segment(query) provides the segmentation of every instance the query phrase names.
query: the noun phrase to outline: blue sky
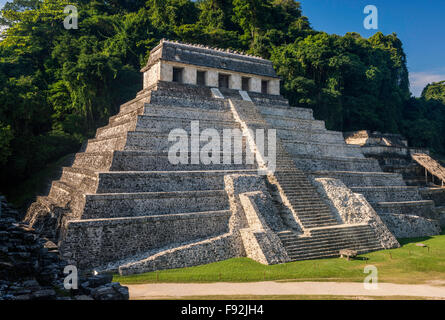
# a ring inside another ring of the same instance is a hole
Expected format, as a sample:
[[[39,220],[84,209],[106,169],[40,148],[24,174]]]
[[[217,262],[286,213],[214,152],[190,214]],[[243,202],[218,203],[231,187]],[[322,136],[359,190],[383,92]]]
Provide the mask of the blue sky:
[[[445,80],[445,0],[300,0],[303,10],[303,14],[307,16],[314,29],[336,34],[343,35],[347,32],[357,32],[366,38],[372,35],[379,30],[385,34],[396,32],[403,43],[408,60],[408,66],[410,73],[411,90],[417,97],[425,85],[434,81]],[[376,5],[379,17],[377,30],[366,30],[363,25],[364,16],[363,10],[366,5]],[[0,0],[0,7],[4,5],[7,0]]]
[[[410,75],[411,90],[414,95],[418,96],[426,84],[436,81],[445,80],[445,0],[328,0],[301,0],[303,14],[307,16],[314,29],[336,34],[343,35],[347,32],[357,32],[366,38],[378,31],[388,34],[395,32],[402,41],[407,58]],[[363,21],[366,16],[363,11],[366,5],[375,5],[378,10],[378,30],[366,30],[363,25]]]

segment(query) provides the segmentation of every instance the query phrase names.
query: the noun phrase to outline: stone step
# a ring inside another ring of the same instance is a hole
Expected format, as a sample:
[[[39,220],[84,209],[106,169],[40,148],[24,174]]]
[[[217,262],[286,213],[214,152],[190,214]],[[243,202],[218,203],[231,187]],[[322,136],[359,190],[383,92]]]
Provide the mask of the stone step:
[[[230,108],[225,100],[219,99],[214,98],[210,96],[204,97],[205,96],[179,95],[178,93],[168,92],[162,90],[152,91],[150,102],[151,104],[182,107],[195,108],[213,110],[230,110]],[[210,93],[210,89],[207,89],[209,93]]]
[[[213,190],[224,189],[224,176],[230,174],[258,174],[257,170],[211,170],[203,171],[122,171],[98,172],[99,179],[96,193],[144,192],[161,192],[199,190]]]
[[[308,172],[313,171],[348,171],[371,172],[381,172],[379,164],[377,160],[369,158],[345,157],[341,157],[337,156],[333,157],[325,157],[324,155],[308,154],[294,154],[292,157],[294,164],[298,169]]]
[[[285,131],[294,129],[299,131],[304,130],[325,130],[325,125],[324,121],[318,120],[293,119],[280,116],[267,116],[266,121],[270,126],[272,128],[277,130],[278,137],[280,135],[280,131]]]
[[[320,238],[316,237],[311,237],[311,241],[301,241],[301,239],[289,240],[282,240],[283,245],[285,245],[288,251],[292,251],[308,249],[315,249],[324,247],[328,247],[331,245],[335,245],[339,243],[348,242],[352,242],[357,243],[362,242],[375,244],[379,244],[374,235],[370,234],[361,235],[359,234],[344,234],[340,235],[332,235],[334,236]]]
[[[283,188],[286,188],[286,190],[291,191],[297,192],[300,191],[304,192],[309,191],[313,191],[317,189],[311,185],[306,181],[293,180],[286,180],[282,178],[278,178],[278,180]]]
[[[335,222],[335,224],[339,224],[337,221],[329,211],[325,211],[318,214],[318,210],[305,210],[304,208],[294,207],[295,210],[300,220],[306,222],[325,221],[330,223],[331,222]]]
[[[404,178],[404,180],[407,186],[425,186],[426,184],[425,177],[419,177],[417,178]]]
[[[344,249],[353,249],[361,253],[382,249],[380,243],[376,240],[375,236],[369,226],[365,225],[341,225],[341,226],[318,228],[309,230],[311,236],[299,236],[291,231],[277,233],[284,246],[291,260],[303,260],[339,256],[339,250]]]
[[[110,218],[121,217],[161,215],[182,213],[229,210],[229,204],[227,194],[224,190],[211,190],[207,191],[192,191],[170,192],[147,192],[123,193],[85,194],[85,204],[83,211],[82,219]]]
[[[97,129],[96,138],[100,138],[121,135],[129,131],[145,131],[163,133],[167,134],[176,129],[181,129],[190,132],[193,119],[184,119],[173,117],[164,117],[139,115],[134,119],[126,119],[119,122],[114,122],[104,127]],[[239,129],[240,125],[235,121],[222,121],[200,120],[196,120],[199,127],[199,132],[200,132],[208,128],[217,130],[221,137],[223,133],[223,129]]]
[[[423,199],[428,200],[433,200],[435,203],[436,207],[439,206],[445,206],[445,188],[439,187],[434,187],[432,188],[423,188],[419,189],[419,191]]]
[[[118,115],[122,115],[125,114],[130,113],[144,106],[144,102],[145,103],[150,101],[151,94],[152,92],[150,88],[148,88],[141,91],[139,92],[137,96],[133,99],[121,105],[119,111]]]
[[[126,132],[135,130],[137,121],[137,117],[134,118],[128,119],[127,119],[117,122],[115,122],[106,126],[97,129],[95,138],[102,138],[110,136],[115,137],[126,133]]]
[[[341,137],[340,135],[332,135],[329,131],[323,130],[311,130],[305,129],[287,130],[279,130],[271,126],[270,127],[261,120],[250,118],[245,121],[249,123],[249,128],[253,130],[254,134],[258,130],[264,130],[265,134],[264,133],[266,144],[270,129],[276,130],[276,134],[275,136],[277,140],[281,141],[281,143],[277,145],[277,150],[284,150],[286,153],[290,152],[287,148],[290,145],[301,143],[306,144],[323,144],[331,145],[329,144],[342,145],[344,150],[355,149],[360,150],[359,147],[347,145]],[[363,159],[364,157],[361,152],[355,156]]]
[[[335,233],[339,233],[347,231],[347,232],[360,230],[361,231],[366,231],[370,230],[370,229],[369,225],[365,224],[342,224],[342,225],[332,228],[331,227],[325,228],[315,228],[308,231],[313,235],[330,234]]]
[[[297,210],[302,210],[300,211],[306,210],[312,213],[313,212],[318,212],[322,213],[329,212],[329,208],[323,203],[319,204],[301,203],[301,205],[299,201],[294,201],[290,200],[291,204],[293,204],[294,209]]]
[[[290,140],[302,141],[320,143],[328,143],[345,144],[344,140],[342,136],[341,132],[328,131],[324,129],[320,130],[300,130],[297,128],[292,130],[285,130],[287,131],[281,130],[277,131],[277,136],[284,142]]]
[[[405,183],[401,175],[397,174],[390,173],[376,172],[360,172],[338,171],[315,171],[310,174],[315,177],[327,177],[332,178],[339,179],[345,183],[349,187],[379,186],[405,186]]]
[[[85,152],[113,151],[114,150],[149,151],[154,152],[167,152],[181,139],[186,142],[185,146],[190,152],[191,144],[191,138],[190,134],[175,134],[171,137],[166,133],[162,133],[142,131],[129,131],[127,133],[113,136],[109,136],[102,138],[90,139]],[[241,140],[241,147],[239,151],[245,153],[247,149],[246,144],[247,138],[240,136]],[[198,140],[200,149],[210,142],[207,140]],[[224,144],[224,139],[221,135],[218,139],[219,143],[221,149]],[[235,147],[235,144],[232,139],[232,151]]]
[[[144,113],[144,107],[145,103],[141,102],[137,102],[134,107],[133,109],[129,109],[124,112],[120,112],[117,114],[109,118],[109,125],[112,125],[116,123],[123,122],[136,119],[138,115],[140,115]]]
[[[108,171],[113,163],[113,158],[116,152],[110,151],[102,151],[98,152],[80,152],[76,154],[74,161],[72,166],[79,168],[88,168],[93,170],[102,171]]]
[[[301,208],[294,208],[297,212],[298,216],[301,221],[306,221],[306,222],[323,220],[324,221],[336,222],[338,224],[336,219],[332,216],[330,212],[328,211],[318,213],[318,211],[317,210],[313,210],[307,211]]]
[[[307,212],[307,213],[301,210],[301,208],[297,208],[298,214],[300,219],[310,221],[308,220],[327,219],[334,221],[336,221],[336,219],[331,215],[329,211],[321,212],[320,212],[316,210],[312,210],[312,212]]]
[[[376,238],[362,237],[352,237],[348,238],[344,237],[342,238],[332,239],[328,241],[315,243],[309,245],[303,246],[298,246],[298,244],[291,245],[285,245],[286,250],[289,254],[293,255],[298,254],[303,254],[309,251],[311,252],[333,250],[340,250],[349,245],[353,244],[355,248],[360,247],[364,248],[370,246],[375,247],[380,246],[379,242],[374,239]]]
[[[73,201],[79,201],[82,194],[79,190],[65,182],[56,180],[52,182],[50,191],[48,195],[48,199],[55,205],[62,208],[65,208],[71,205]],[[79,205],[83,205],[83,200],[82,203]]]
[[[326,204],[318,199],[311,199],[313,200],[307,199],[302,199],[298,197],[294,196],[295,197],[289,196],[286,197],[291,201],[294,200],[302,206],[309,206],[313,208],[317,208],[321,207],[325,208],[326,206]]]
[[[284,244],[286,251],[290,254],[295,254],[309,252],[325,251],[335,249],[345,249],[346,246],[351,245],[358,247],[381,247],[380,243],[373,237],[349,237],[345,236],[341,238],[339,237],[325,240],[317,242],[305,244],[298,244],[298,242],[292,243],[293,244],[288,243]]]
[[[303,172],[296,170],[288,172],[276,172],[275,176],[282,188],[286,196],[297,215],[304,228],[323,227],[338,225],[339,223],[333,216],[329,207],[321,199],[315,187],[311,185],[308,179]]]
[[[305,176],[297,175],[290,172],[287,177],[285,172],[276,172],[276,174],[275,175],[279,182],[283,185],[289,186],[290,188],[294,187],[295,188],[314,188],[309,182]]]
[[[314,187],[310,186],[305,186],[301,183],[300,185],[296,183],[294,184],[288,183],[284,183],[280,181],[280,184],[282,188],[285,192],[289,193],[289,197],[292,193],[293,194],[297,196],[306,196],[313,195],[316,190]]]
[[[298,217],[298,218],[303,225],[305,229],[319,227],[324,227],[328,226],[339,225],[339,222],[329,213],[328,213],[324,215],[315,216],[313,212],[304,212],[306,211],[299,209],[301,210],[295,209],[296,213]]]
[[[172,117],[164,117],[148,116],[140,115],[138,117],[137,124],[135,128],[136,131],[145,131],[166,133],[169,134],[172,130],[177,129],[181,129],[190,134],[192,122],[196,121],[200,133],[206,129],[215,129],[221,137],[223,134],[223,129],[240,129],[239,123],[235,121],[219,121],[201,120],[183,119]]]
[[[359,146],[348,145],[344,143],[340,144],[328,143],[323,143],[303,141],[289,140],[284,140],[283,143],[287,151],[291,156],[296,155],[322,155],[320,154],[330,157],[349,157],[364,158]]]
[[[107,151],[122,150],[124,149],[127,142],[127,132],[118,134],[114,135],[111,135],[103,137],[91,139],[88,140],[86,149],[85,151],[90,153]]]
[[[388,202],[384,202],[370,203],[376,211],[377,213],[382,214],[389,214],[387,213],[397,214],[414,215],[432,219],[437,219],[437,216],[434,205],[434,201],[430,200],[422,200],[418,201],[410,201]]]
[[[321,200],[317,197],[316,197],[311,193],[303,193],[289,192],[289,194],[287,196],[288,199],[293,197],[297,197],[299,200],[304,201],[308,200],[312,200],[316,199],[317,201]],[[287,188],[286,191],[289,191]]]
[[[184,119],[200,120],[221,121],[233,121],[233,115],[231,111],[227,109],[209,109],[199,108],[199,105],[195,107],[186,107],[171,105],[159,105],[152,103],[148,104],[145,104],[145,107],[143,111],[143,115],[147,116],[164,117],[172,117]]]
[[[333,226],[338,225],[338,222],[334,221],[328,221],[322,220],[322,221],[304,222],[302,222],[302,226],[306,229],[316,227],[322,227]]]
[[[302,215],[306,215],[323,214],[323,215],[332,217],[330,210],[328,207],[319,208],[315,208],[311,206],[299,206],[298,203],[293,205],[294,208],[298,213]]]
[[[77,189],[92,193],[95,192],[98,184],[98,173],[92,170],[84,168],[64,167],[62,170],[62,174],[60,180],[61,181],[66,183],[76,188]]]
[[[263,105],[269,106],[275,108],[289,108],[289,104],[288,100],[281,96],[276,96],[266,95],[259,93],[253,92],[249,92],[249,95],[254,103],[258,106],[265,106]]]
[[[368,202],[386,202],[403,201],[422,200],[422,198],[417,187],[401,186],[391,186],[387,187],[350,187],[351,191],[362,194],[366,198]]]
[[[350,242],[345,241],[336,245],[325,247],[317,247],[312,249],[308,249],[299,251],[295,251],[289,250],[288,255],[291,259],[293,261],[299,260],[318,259],[329,257],[336,257],[340,256],[339,251],[343,249],[349,249],[356,250],[360,254],[372,251],[381,250],[383,249],[380,244],[366,243],[358,243]]]
[[[218,170],[252,170],[257,168],[257,164],[248,164],[245,158],[245,154],[241,155],[241,164],[236,164],[234,160],[238,161],[238,155],[235,160],[235,155],[231,154],[231,161],[225,164],[225,154],[220,156],[220,163],[214,163],[204,164],[201,158],[199,164],[191,164],[192,155],[189,153],[187,156],[188,163],[175,163],[170,160],[167,152],[134,151],[128,150],[116,151],[112,152],[108,151],[100,152],[94,152],[78,153],[73,164],[74,167],[83,168],[89,168],[102,171],[173,171]]]
[[[351,250],[357,249],[353,244],[340,248],[338,248],[328,251],[317,252],[309,253],[304,255],[300,255],[290,256],[292,262],[293,261],[309,260],[320,259],[333,258],[338,257],[340,256],[339,251],[342,249],[353,249]],[[383,248],[379,246],[377,247],[370,247],[358,248],[357,252],[359,253],[357,254],[363,254],[369,252],[381,250],[383,249]]]
[[[309,245],[314,243],[327,242],[333,239],[342,239],[345,237],[359,237],[363,236],[370,237],[374,235],[372,231],[369,227],[365,228],[342,228],[346,230],[338,231],[345,225],[341,225],[334,228],[329,228],[334,231],[326,233],[315,234],[310,236],[303,236],[299,237],[295,234],[291,236],[283,235],[279,235],[281,240],[289,245],[293,244],[300,245]]]
[[[282,106],[258,105],[258,108],[262,115],[266,117],[270,115],[275,116],[282,116],[288,118],[293,118],[309,120],[314,120],[313,113],[312,109],[292,107],[286,106]]]

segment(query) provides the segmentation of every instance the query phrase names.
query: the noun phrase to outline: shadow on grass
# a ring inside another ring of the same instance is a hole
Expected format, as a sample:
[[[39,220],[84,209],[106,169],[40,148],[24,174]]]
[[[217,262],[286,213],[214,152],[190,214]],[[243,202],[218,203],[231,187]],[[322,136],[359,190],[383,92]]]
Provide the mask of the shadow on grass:
[[[412,243],[416,243],[429,240],[433,238],[429,236],[424,236],[426,237],[410,238],[403,238],[397,239],[399,242],[401,246]]]

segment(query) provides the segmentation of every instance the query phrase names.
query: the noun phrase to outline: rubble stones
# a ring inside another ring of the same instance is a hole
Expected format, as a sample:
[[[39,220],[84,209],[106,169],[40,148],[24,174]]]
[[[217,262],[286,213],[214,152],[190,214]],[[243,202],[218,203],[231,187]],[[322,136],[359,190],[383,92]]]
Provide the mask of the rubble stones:
[[[112,281],[111,274],[101,274],[88,277],[80,275],[79,283],[82,283],[77,290],[66,290],[63,283],[65,276],[63,271],[67,263],[59,258],[57,245],[47,239],[39,237],[35,230],[27,225],[18,221],[18,212],[8,205],[4,197],[0,195],[0,205],[1,209],[0,218],[0,300],[125,300],[129,298],[128,288],[122,286],[118,283]]]

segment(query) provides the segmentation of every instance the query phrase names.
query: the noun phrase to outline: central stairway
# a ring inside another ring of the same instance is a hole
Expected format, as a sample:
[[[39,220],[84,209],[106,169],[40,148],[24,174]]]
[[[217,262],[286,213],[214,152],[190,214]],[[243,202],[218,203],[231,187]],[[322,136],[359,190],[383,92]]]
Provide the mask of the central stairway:
[[[356,250],[359,254],[382,249],[380,242],[376,239],[375,234],[369,225],[343,225],[339,226],[312,228],[310,231],[311,236],[297,236],[294,232],[288,231],[279,232],[278,235],[286,249],[288,254],[292,261],[313,259],[330,258],[339,256],[339,251],[343,249],[349,249]]]
[[[345,224],[340,218],[335,216],[328,205],[321,197],[316,188],[310,181],[307,174],[295,166],[295,162],[292,156],[293,151],[306,155],[310,150],[317,150],[318,146],[307,141],[301,146],[294,140],[289,138],[289,127],[302,124],[303,128],[294,130],[307,135],[306,139],[311,136],[326,138],[330,135],[322,126],[323,122],[312,120],[312,110],[306,109],[290,108],[286,99],[268,99],[263,96],[251,95],[253,102],[244,101],[229,92],[222,91],[226,96],[230,94],[231,100],[245,125],[251,129],[276,129],[278,133],[276,144],[276,171],[268,175],[271,184],[277,187],[285,204],[290,207],[301,229],[290,228],[277,233],[291,261],[334,257],[338,257],[340,249],[353,249],[360,253],[383,249],[384,248],[369,225],[365,224]],[[360,154],[360,149],[352,148],[352,153]],[[282,129],[273,126],[288,125]],[[348,146],[344,144],[343,148],[347,150]],[[315,128],[313,133],[311,128]]]

